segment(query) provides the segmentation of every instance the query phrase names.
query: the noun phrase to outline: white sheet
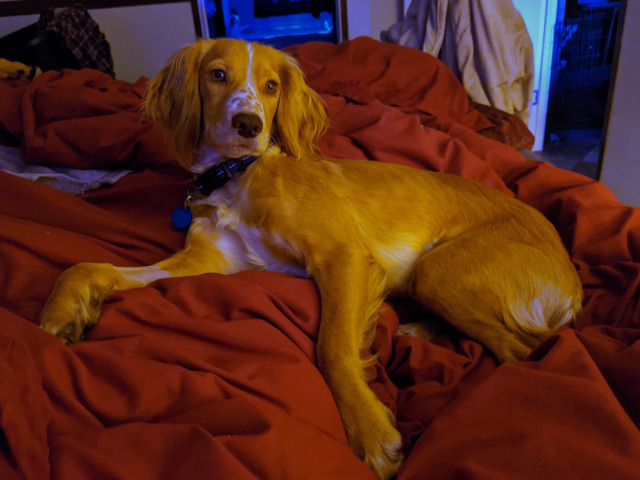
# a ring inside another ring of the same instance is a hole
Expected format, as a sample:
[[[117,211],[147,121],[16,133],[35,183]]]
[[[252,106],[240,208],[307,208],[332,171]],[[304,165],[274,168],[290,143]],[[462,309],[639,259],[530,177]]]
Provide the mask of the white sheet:
[[[35,165],[29,165],[23,162],[19,148],[13,148],[0,145],[0,170],[9,173],[28,179],[44,183],[61,190],[74,194],[80,194],[105,184],[112,184],[134,170],[124,170],[77,169],[62,167],[50,167]]]

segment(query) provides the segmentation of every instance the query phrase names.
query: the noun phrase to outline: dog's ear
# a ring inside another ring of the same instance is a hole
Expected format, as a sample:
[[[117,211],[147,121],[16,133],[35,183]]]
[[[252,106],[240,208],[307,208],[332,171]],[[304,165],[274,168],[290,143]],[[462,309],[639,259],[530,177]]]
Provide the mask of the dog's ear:
[[[280,70],[281,83],[282,87],[281,96],[276,115],[275,130],[274,137],[279,147],[287,154],[299,157],[320,153],[316,141],[326,132],[329,123],[324,104],[320,96],[307,85],[303,74],[296,60],[291,56],[283,54],[284,58]]]
[[[199,88],[199,76],[200,64],[205,52],[209,47],[207,41],[200,41],[182,49],[169,58],[167,62],[155,78],[148,83],[145,97],[142,106],[142,113],[153,120],[160,122],[172,132],[178,161],[183,166],[187,168],[196,162],[196,154],[202,138],[202,109]]]

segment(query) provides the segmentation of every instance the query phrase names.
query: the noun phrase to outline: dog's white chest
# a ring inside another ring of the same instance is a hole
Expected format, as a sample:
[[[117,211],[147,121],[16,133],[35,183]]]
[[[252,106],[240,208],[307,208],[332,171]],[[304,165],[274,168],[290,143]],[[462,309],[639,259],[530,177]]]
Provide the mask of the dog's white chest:
[[[215,238],[216,245],[220,252],[235,265],[237,270],[254,269],[280,272],[300,277],[308,277],[307,272],[294,249],[283,239],[277,235],[271,234],[257,226],[247,224],[239,213],[241,209],[237,198],[230,200],[223,190],[220,194],[214,193],[205,202],[216,207],[210,221],[216,233]]]
[[[300,277],[307,277],[308,275],[305,269],[298,264],[289,245],[283,240],[267,233],[256,227],[247,225],[241,222],[235,227],[234,231],[242,244],[244,258],[250,268],[255,269],[281,272]]]

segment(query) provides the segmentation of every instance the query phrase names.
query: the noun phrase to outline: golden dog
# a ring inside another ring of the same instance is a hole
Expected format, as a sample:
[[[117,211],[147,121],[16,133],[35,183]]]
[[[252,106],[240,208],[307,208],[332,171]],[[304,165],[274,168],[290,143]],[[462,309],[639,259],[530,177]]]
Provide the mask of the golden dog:
[[[380,304],[387,295],[409,295],[446,319],[458,329],[486,345],[502,362],[524,359],[534,346],[561,326],[571,322],[581,307],[582,292],[578,276],[553,226],[536,210],[499,192],[468,179],[376,162],[329,159],[320,155],[314,142],[326,131],[328,120],[320,97],[307,86],[294,58],[269,47],[232,39],[202,40],[176,53],[149,86],[142,110],[151,118],[163,123],[173,134],[180,164],[198,174],[227,160],[249,155],[259,157],[226,184],[193,202],[194,217],[183,250],[156,265],[127,269],[106,264],[79,264],[62,273],[41,315],[41,327],[68,343],[78,341],[84,329],[96,323],[102,301],[110,292],[144,286],[157,279],[214,272],[228,274],[247,269],[265,269],[314,278],[322,297],[321,321],[317,345],[317,364],[333,394],[352,450],[381,478],[393,477],[401,462],[401,439],[391,413],[368,387],[365,375],[366,357]]]

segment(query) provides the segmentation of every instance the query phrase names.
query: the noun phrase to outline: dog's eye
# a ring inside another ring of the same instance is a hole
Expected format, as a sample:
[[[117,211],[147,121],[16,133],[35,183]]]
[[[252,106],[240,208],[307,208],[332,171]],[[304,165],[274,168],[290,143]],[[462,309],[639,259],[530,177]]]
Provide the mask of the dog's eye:
[[[271,80],[266,83],[266,89],[267,93],[275,93],[278,87],[277,81]]]
[[[218,82],[222,82],[226,81],[226,75],[224,71],[220,69],[215,69],[211,71],[211,77],[214,81]]]

